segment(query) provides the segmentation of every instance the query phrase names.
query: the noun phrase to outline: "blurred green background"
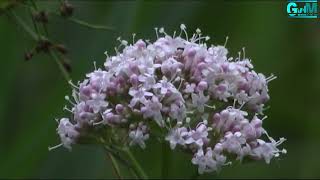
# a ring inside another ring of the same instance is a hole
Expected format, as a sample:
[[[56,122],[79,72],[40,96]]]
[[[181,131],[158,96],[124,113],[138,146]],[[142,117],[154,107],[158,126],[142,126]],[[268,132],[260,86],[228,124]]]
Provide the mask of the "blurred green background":
[[[167,32],[178,30],[181,23],[186,23],[189,33],[199,27],[203,33],[211,36],[210,42],[214,44],[223,44],[226,36],[230,37],[228,44],[231,56],[237,56],[237,52],[245,46],[247,56],[251,57],[257,71],[267,74],[273,73],[279,77],[270,84],[271,99],[268,104],[272,107],[266,111],[268,118],[263,125],[274,138],[284,137],[288,139],[282,146],[289,150],[287,154],[267,165],[263,162],[256,162],[245,164],[236,164],[226,167],[218,174],[213,173],[201,176],[199,178],[320,178],[320,172],[320,120],[319,116],[320,108],[320,26],[319,19],[288,19],[286,12],[286,1],[238,1],[234,0],[220,1],[184,1],[180,0],[170,1],[131,1],[76,0],[70,1],[75,7],[74,16],[92,23],[116,27],[115,31],[93,30],[75,24],[55,16],[49,16],[49,32],[51,39],[64,43],[70,51],[69,56],[73,70],[71,74],[73,81],[83,80],[85,73],[93,70],[93,61],[96,61],[98,66],[102,66],[105,59],[105,50],[113,51],[118,36],[131,40],[131,33],[137,33],[137,38],[156,39],[153,28],[164,26]],[[71,88],[67,85],[54,61],[48,55],[37,55],[30,62],[23,61],[23,53],[36,45],[29,36],[11,20],[2,14],[0,18],[0,50],[1,54],[0,71],[0,178],[110,178],[115,177],[108,159],[102,149],[92,146],[75,146],[71,153],[63,147],[50,152],[46,147],[60,143],[55,131],[57,125],[54,119],[64,116],[62,109],[65,104],[64,96],[70,93]],[[160,145],[154,140],[150,140],[146,150],[135,149],[134,152],[150,177],[161,177],[161,158]],[[175,178],[192,176],[196,171],[196,166],[191,165],[190,156],[172,152],[169,161],[169,177]],[[58,1],[40,0],[36,2],[41,9],[58,10]],[[24,7],[18,7],[13,9],[18,14],[32,27],[31,19]]]

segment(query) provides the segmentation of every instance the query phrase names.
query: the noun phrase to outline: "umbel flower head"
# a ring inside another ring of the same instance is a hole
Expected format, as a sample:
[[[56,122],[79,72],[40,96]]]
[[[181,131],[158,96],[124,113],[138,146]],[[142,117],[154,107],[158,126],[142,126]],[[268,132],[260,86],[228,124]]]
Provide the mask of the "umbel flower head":
[[[173,36],[168,35],[163,28],[155,28],[157,39],[153,42],[141,39],[135,42],[133,37],[132,44],[118,37],[120,44],[116,49],[116,53],[113,57],[108,55],[103,68],[99,68],[88,74],[84,80],[76,85],[70,82],[73,88],[72,97],[66,96],[66,100],[70,101],[72,108],[64,107],[72,115],[68,118],[62,118],[59,122],[57,131],[61,139],[61,145],[69,149],[75,144],[94,143],[108,143],[119,146],[139,146],[143,149],[147,148],[147,140],[151,137],[166,141],[172,150],[180,148],[194,156],[190,158],[191,163],[198,166],[199,173],[216,171],[235,160],[241,161],[245,158],[260,160],[270,163],[271,159],[287,151],[277,147],[286,139],[282,138],[277,141],[270,137],[262,125],[266,118],[263,114],[265,104],[270,98],[268,94],[268,83],[276,77],[272,75],[268,77],[254,71],[250,60],[244,56],[244,52],[235,58],[228,57],[228,51],[224,45],[209,45],[205,43],[211,38],[202,35],[201,30],[197,29],[192,37],[188,37],[186,26],[182,24],[178,33],[174,32]]]

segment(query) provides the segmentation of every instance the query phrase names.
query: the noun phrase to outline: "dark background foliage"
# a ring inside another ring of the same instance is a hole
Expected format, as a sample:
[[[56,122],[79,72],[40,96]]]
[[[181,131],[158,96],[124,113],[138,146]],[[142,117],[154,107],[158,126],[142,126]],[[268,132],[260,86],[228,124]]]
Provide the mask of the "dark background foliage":
[[[274,0],[258,1],[238,1],[234,0],[218,1],[184,1],[180,0],[170,1],[131,1],[76,0],[70,1],[75,7],[75,16],[91,23],[115,26],[115,31],[92,30],[74,24],[59,17],[49,16],[49,32],[52,38],[65,44],[69,49],[72,69],[71,78],[76,81],[83,79],[86,73],[93,70],[93,61],[96,61],[98,66],[102,66],[105,59],[104,50],[111,51],[117,43],[116,38],[120,36],[131,41],[131,33],[137,33],[137,38],[155,39],[154,28],[163,26],[169,33],[179,29],[180,23],[185,23],[190,33],[198,27],[206,34],[211,36],[210,42],[214,44],[223,44],[226,36],[230,37],[228,44],[230,55],[235,56],[242,47],[246,46],[246,55],[251,57],[257,71],[267,74],[273,73],[279,77],[270,84],[271,101],[267,104],[272,107],[266,111],[267,118],[264,125],[271,135],[277,138],[284,136],[288,139],[283,145],[289,153],[268,165],[262,162],[255,162],[244,164],[234,164],[225,168],[218,174],[212,173],[200,177],[205,178],[309,178],[320,177],[319,165],[320,140],[319,101],[320,83],[320,28],[319,19],[288,19],[285,10],[287,2]],[[62,108],[65,104],[64,95],[69,94],[71,89],[64,80],[54,61],[48,55],[38,55],[28,62],[23,61],[23,53],[34,45],[32,39],[21,29],[3,15],[0,18],[0,50],[1,54],[0,81],[0,178],[109,178],[114,177],[111,166],[103,150],[94,146],[75,146],[71,153],[62,148],[49,152],[47,146],[60,143],[55,131],[57,125],[54,119],[63,116]],[[160,177],[162,159],[158,141],[150,140],[146,150],[135,149],[134,152],[150,177]],[[196,167],[191,164],[189,156],[171,152],[168,165],[169,177],[191,177],[196,171]],[[38,0],[38,7],[53,10],[58,9],[58,1]],[[22,6],[14,9],[25,21],[31,25],[30,19]]]

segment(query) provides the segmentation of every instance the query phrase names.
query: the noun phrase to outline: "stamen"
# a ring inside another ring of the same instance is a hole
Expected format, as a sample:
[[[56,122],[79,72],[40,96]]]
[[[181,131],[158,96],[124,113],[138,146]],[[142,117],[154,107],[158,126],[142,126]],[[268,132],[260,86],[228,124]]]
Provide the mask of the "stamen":
[[[241,52],[239,50],[238,55],[238,59],[237,57],[236,61],[240,61],[241,59]]]
[[[77,104],[80,102],[77,94],[78,92],[75,90],[73,90],[72,95],[74,99]]]
[[[135,38],[136,34],[134,32],[132,35],[132,41],[134,45],[135,43]]]
[[[194,39],[197,38],[197,35],[194,33],[191,38],[190,40],[191,42],[195,42]]]
[[[99,125],[103,123],[103,121],[99,121],[101,122],[93,123],[93,126]]]
[[[186,26],[183,24],[181,24],[180,26],[181,32],[182,30],[185,34],[187,42],[188,40],[188,35],[185,29],[186,29]],[[180,32],[180,34],[181,34],[181,33]]]
[[[202,35],[200,32],[199,36],[198,40],[199,38],[198,42],[199,40],[199,44],[202,44],[201,40],[204,38],[200,35]]]
[[[215,105],[209,106],[211,105],[205,104],[205,106],[212,109],[216,109]]]
[[[174,31],[173,35],[173,39],[174,37],[175,39],[176,31]]]
[[[164,33],[164,28],[162,26],[159,30],[159,33]]]
[[[243,59],[245,59],[245,47],[242,48],[243,54]]]
[[[281,144],[286,141],[286,139],[282,137],[279,139],[280,140],[276,142],[276,146],[280,145]],[[286,150],[285,149],[285,151],[286,151]]]
[[[79,90],[79,87],[73,84],[72,80],[69,80],[68,83],[74,88]]]
[[[229,37],[227,35],[225,39],[224,47],[226,47]]]
[[[206,41],[210,39],[210,37],[209,36],[203,37],[198,36],[200,37],[192,41],[195,42],[199,41],[200,45],[201,44],[200,40],[205,39]]]
[[[161,33],[165,35],[165,36],[169,36],[168,35],[165,31],[163,27],[162,26],[159,30],[159,33]]]
[[[285,153],[286,155],[287,151],[286,149],[282,149],[281,151],[284,155]]]
[[[268,116],[264,116],[261,120],[262,121],[268,118]]]
[[[186,28],[187,27],[183,24],[181,24],[180,27],[180,32],[179,36],[181,36],[182,32],[182,30]]]
[[[117,39],[117,41],[121,42],[121,38],[120,35]]]
[[[128,42],[126,40],[122,40],[121,43],[121,45],[126,46],[128,45]]]
[[[108,59],[109,57],[108,52],[106,50],[104,53],[107,57]]]
[[[76,106],[76,104],[70,100],[69,96],[65,96],[65,100],[66,100],[71,104],[74,106]]]
[[[68,112],[73,113],[72,109],[71,111],[67,106],[64,106],[63,110],[70,111]]]
[[[158,28],[156,27],[154,28],[156,33],[157,39],[159,39],[158,30]]]
[[[270,136],[269,135],[267,132],[267,131],[264,130],[264,134],[266,134],[266,135],[271,142],[274,143],[276,141]]]
[[[272,75],[266,78],[267,83],[269,83],[271,81],[276,79],[278,77],[276,76],[272,74],[270,74]]]
[[[96,61],[93,61],[93,63],[95,70],[97,70]]]
[[[197,27],[196,32],[197,34],[201,34],[201,30],[198,28]]]
[[[245,101],[244,104],[243,102],[239,108],[240,111],[242,108],[246,103]]]
[[[61,143],[52,147],[49,146],[48,149],[50,151],[58,148],[62,146],[64,144]]]
[[[171,121],[169,117],[166,119],[166,121],[165,125],[166,123],[169,124],[169,129],[173,129],[172,128],[170,121]]]
[[[119,55],[119,52],[117,47],[114,48],[114,49],[117,55]]]

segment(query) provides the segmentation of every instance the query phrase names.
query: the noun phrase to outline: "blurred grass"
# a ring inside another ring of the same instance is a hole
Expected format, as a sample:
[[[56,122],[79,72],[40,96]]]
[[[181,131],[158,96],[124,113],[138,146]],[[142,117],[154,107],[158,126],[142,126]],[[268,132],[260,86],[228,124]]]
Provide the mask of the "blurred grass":
[[[320,178],[318,168],[320,144],[319,97],[320,87],[320,25],[318,19],[288,19],[285,12],[285,1],[219,1],[215,2],[207,1],[129,1],[76,0],[70,1],[75,7],[75,17],[82,19],[94,24],[113,25],[117,31],[100,31],[88,29],[56,17],[50,17],[49,32],[53,40],[65,43],[70,50],[69,57],[72,61],[73,71],[71,75],[75,81],[81,80],[85,74],[93,69],[93,60],[101,67],[105,59],[103,52],[108,49],[111,53],[113,48],[117,43],[115,39],[119,36],[131,40],[131,33],[137,33],[137,38],[155,39],[153,28],[163,26],[170,33],[178,29],[181,23],[185,23],[190,32],[198,27],[206,34],[210,35],[212,44],[223,44],[225,36],[229,36],[228,47],[232,56],[237,56],[237,52],[245,45],[246,55],[252,59],[257,71],[267,74],[274,73],[279,77],[270,84],[271,100],[268,104],[272,107],[266,112],[269,118],[265,121],[265,128],[275,137],[287,137],[288,141],[283,144],[289,153],[270,165],[259,162],[226,167],[218,174],[208,174],[200,177],[203,178]],[[110,164],[102,150],[96,147],[76,146],[70,154],[65,148],[48,152],[47,147],[60,141],[55,133],[56,123],[53,119],[63,116],[64,95],[70,93],[70,90],[52,59],[44,55],[37,56],[29,62],[23,62],[23,53],[35,45],[27,35],[4,16],[0,16],[0,40],[1,57],[0,76],[1,80],[0,97],[0,178],[114,178]],[[161,145],[156,141],[150,141],[146,150],[134,149],[150,177],[159,177],[161,173]],[[189,156],[172,152],[169,167],[169,177],[191,177],[197,168],[191,164]],[[52,1],[38,0],[38,5],[43,8],[58,8],[57,3]],[[27,20],[26,12],[21,8],[16,8],[17,12]]]

